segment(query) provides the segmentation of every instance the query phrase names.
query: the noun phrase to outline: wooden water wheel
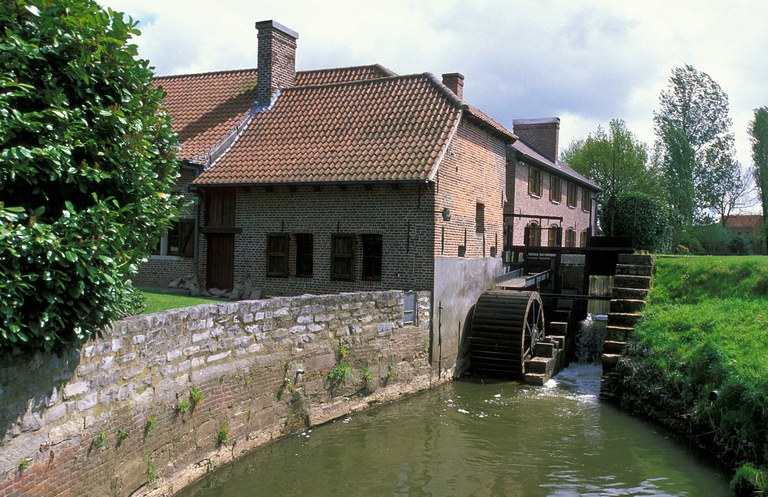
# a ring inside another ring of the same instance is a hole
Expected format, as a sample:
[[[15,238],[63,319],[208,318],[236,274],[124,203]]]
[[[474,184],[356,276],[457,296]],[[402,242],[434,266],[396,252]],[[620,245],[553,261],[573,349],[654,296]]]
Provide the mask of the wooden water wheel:
[[[533,356],[536,343],[544,337],[545,326],[542,302],[537,291],[516,291],[490,290],[481,294],[475,307],[470,334],[470,368],[474,373],[483,375],[522,378],[525,373],[525,361]]]

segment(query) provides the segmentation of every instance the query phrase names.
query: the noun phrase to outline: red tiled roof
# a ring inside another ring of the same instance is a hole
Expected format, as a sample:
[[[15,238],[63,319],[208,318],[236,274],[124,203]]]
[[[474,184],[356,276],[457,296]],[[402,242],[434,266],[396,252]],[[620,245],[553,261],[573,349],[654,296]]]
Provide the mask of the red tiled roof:
[[[340,68],[304,71],[296,72],[295,86],[308,86],[329,84],[382,78],[396,76],[395,73],[381,65],[376,64],[374,65]]]
[[[195,162],[205,162],[207,153],[246,121],[253,108],[257,78],[257,68],[207,73],[157,77],[154,84],[163,88],[166,93],[165,106],[172,119],[173,130],[178,133],[181,147],[178,157]],[[374,65],[298,72],[296,76],[296,85],[300,86],[335,83],[395,76],[393,72],[381,65]]]
[[[732,215],[726,218],[725,226],[731,228],[751,228],[755,229],[762,228],[764,224],[762,215],[744,214],[739,214],[737,215]]]
[[[257,76],[256,68],[212,73],[157,77],[154,81],[157,86],[162,87],[166,94],[164,101],[167,111],[172,118],[172,129],[178,134],[181,146],[179,157],[183,159],[200,162],[207,152],[218,143],[247,118],[253,106]]]
[[[272,108],[259,111],[234,146],[196,180],[196,185],[358,181],[394,181],[427,180],[460,117],[461,102],[430,74],[422,74],[317,86],[300,86],[284,89]]]

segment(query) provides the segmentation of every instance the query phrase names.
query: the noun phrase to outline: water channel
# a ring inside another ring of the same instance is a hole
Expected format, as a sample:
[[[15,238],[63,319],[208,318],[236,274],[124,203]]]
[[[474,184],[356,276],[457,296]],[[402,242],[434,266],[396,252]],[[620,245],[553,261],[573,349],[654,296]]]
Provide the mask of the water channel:
[[[600,365],[572,365],[543,387],[531,387],[512,382],[477,383],[458,381],[389,405],[381,406],[282,440],[218,469],[177,497],[314,496],[434,496],[564,497],[587,496],[730,496],[726,473],[653,425],[634,418],[598,400]]]

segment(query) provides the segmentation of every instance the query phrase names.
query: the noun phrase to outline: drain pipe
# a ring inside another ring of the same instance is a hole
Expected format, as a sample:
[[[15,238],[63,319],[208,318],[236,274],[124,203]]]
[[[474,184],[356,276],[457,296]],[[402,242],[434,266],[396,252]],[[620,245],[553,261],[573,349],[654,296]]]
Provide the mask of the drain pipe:
[[[442,378],[442,331],[441,333],[442,327],[442,312],[443,308],[439,300],[438,309],[438,362],[439,378]]]

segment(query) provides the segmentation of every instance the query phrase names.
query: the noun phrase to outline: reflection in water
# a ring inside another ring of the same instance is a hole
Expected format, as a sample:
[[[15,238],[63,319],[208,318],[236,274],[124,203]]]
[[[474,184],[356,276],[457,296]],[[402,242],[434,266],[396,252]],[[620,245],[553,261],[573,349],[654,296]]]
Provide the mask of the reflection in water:
[[[598,401],[600,367],[592,365],[571,366],[544,387],[532,387],[510,382],[478,383],[457,382],[405,400],[342,419],[267,446],[215,472],[180,494],[185,497],[200,496],[480,496],[545,496],[562,497],[585,496],[730,496],[724,474],[651,426]]]

